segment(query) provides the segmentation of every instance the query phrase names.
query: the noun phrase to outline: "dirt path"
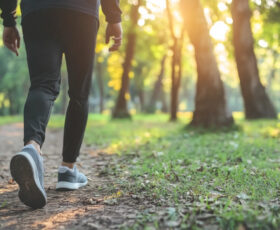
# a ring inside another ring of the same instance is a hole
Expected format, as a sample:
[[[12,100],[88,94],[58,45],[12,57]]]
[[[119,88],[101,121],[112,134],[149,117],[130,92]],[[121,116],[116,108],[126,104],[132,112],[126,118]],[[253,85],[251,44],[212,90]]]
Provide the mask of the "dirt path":
[[[0,126],[0,225],[0,229],[118,229],[122,226],[129,226],[136,221],[138,211],[145,208],[134,199],[130,196],[122,193],[114,186],[115,182],[114,176],[109,174],[103,173],[106,165],[116,162],[120,158],[100,152],[95,148],[91,146],[82,146],[81,155],[79,160],[83,165],[78,163],[79,169],[86,174],[90,179],[88,186],[78,191],[72,192],[55,192],[54,187],[56,182],[57,172],[57,168],[61,160],[61,146],[63,134],[61,130],[48,130],[45,144],[43,148],[45,167],[45,186],[48,197],[48,203],[45,208],[38,210],[32,210],[20,203],[17,194],[17,185],[11,179],[9,169],[9,163],[11,156],[20,150],[22,146],[22,141],[23,125],[19,123],[8,125]]]

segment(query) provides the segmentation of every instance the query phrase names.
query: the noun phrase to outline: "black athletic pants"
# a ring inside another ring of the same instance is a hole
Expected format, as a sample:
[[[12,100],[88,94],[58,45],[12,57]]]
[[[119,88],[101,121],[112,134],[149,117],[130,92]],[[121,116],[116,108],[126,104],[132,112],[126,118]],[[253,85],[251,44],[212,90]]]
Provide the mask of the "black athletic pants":
[[[23,18],[22,25],[31,83],[24,110],[24,144],[31,140],[35,141],[42,146],[45,139],[45,132],[53,104],[59,93],[60,88],[61,76],[60,72],[62,59],[64,53],[67,66],[69,87],[68,95],[70,99],[66,115],[64,130],[64,136],[62,153],[64,162],[74,163],[78,157],[83,138],[88,116],[88,99],[90,91],[96,40],[99,23],[97,19],[92,16],[66,9],[45,9],[31,13]]]

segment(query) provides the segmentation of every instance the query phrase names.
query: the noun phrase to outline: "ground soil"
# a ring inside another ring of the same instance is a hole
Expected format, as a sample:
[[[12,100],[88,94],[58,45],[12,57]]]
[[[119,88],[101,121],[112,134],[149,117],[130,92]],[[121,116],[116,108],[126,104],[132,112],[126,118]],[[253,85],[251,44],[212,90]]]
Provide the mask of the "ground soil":
[[[48,198],[48,203],[43,209],[33,210],[29,208],[20,202],[17,195],[18,191],[17,185],[11,178],[9,168],[9,162],[12,156],[22,148],[23,126],[22,122],[8,125],[0,126],[0,229],[118,229],[124,226],[131,226],[136,222],[138,213],[150,206],[146,202],[145,206],[140,202],[134,199],[129,195],[117,191],[116,187],[113,186],[116,180],[115,176],[102,173],[107,165],[119,160],[119,157],[105,153],[93,146],[83,146],[81,150],[81,154],[77,164],[79,169],[89,177],[89,184],[85,187],[77,191],[71,192],[58,192],[54,190],[57,177],[57,169],[61,161],[61,150],[63,134],[62,130],[47,130],[46,141],[43,147],[43,153],[45,165],[45,187]]]

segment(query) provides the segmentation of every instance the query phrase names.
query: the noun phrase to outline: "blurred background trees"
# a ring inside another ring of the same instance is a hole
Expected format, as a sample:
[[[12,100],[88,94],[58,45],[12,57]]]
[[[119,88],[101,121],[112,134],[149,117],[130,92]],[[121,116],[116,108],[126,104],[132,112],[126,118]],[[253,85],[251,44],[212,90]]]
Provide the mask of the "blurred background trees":
[[[115,118],[127,118],[136,113],[170,113],[170,120],[176,120],[177,113],[194,112],[192,124],[206,126],[221,126],[233,124],[231,113],[235,111],[244,111],[247,119],[266,118],[275,118],[280,109],[280,56],[280,7],[276,0],[210,0],[129,0],[121,2],[123,13],[124,41],[120,52],[109,53],[104,41],[105,25],[104,17],[101,13],[101,23],[96,50],[96,60],[90,102],[90,111],[97,113],[110,113]],[[29,85],[29,79],[24,46],[20,47],[20,57],[13,56],[3,45],[0,40],[0,115],[10,115],[22,113],[23,108]],[[67,91],[67,71],[64,63],[62,71],[61,93],[55,104],[54,113],[64,113],[68,102]],[[0,27],[1,34],[4,27]],[[20,11],[18,20],[20,23]]]
[[[232,8],[233,28],[233,43],[235,51],[235,59],[237,64],[238,74],[240,80],[240,84],[244,102],[246,118],[250,119],[259,118],[276,118],[277,116],[275,109],[267,95],[265,89],[260,81],[259,73],[258,69],[257,62],[254,50],[254,41],[251,28],[250,20],[251,16],[251,12],[248,0],[233,0],[231,10]]]

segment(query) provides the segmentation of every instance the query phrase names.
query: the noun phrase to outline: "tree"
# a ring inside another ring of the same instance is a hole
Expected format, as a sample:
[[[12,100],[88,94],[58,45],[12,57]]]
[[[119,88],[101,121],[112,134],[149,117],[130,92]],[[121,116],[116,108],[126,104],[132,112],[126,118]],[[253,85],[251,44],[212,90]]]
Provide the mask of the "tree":
[[[139,11],[139,7],[141,6],[142,0],[137,0],[137,3],[131,7],[130,16],[131,23],[129,28],[128,29],[127,40],[125,58],[123,66],[123,71],[122,76],[121,87],[113,113],[113,118],[129,118],[130,116],[129,112],[128,111],[127,104],[129,85],[129,74],[131,70],[132,66],[132,61],[134,57],[135,48],[137,36],[137,23],[140,16]]]
[[[244,102],[246,118],[248,119],[269,118],[277,118],[277,114],[274,107],[269,98],[260,80],[256,57],[254,51],[254,41],[250,23],[251,13],[248,0],[233,0],[231,9],[233,20],[233,42],[235,50],[235,60],[236,60],[240,83],[242,93]]]
[[[67,95],[68,87],[68,77],[66,73],[64,72],[62,72],[61,79],[61,98],[62,96],[61,101],[61,114],[65,114],[67,110],[68,100],[69,102],[68,97],[68,93]]]
[[[165,69],[166,55],[164,55],[161,61],[161,64],[160,71],[156,80],[154,84],[154,85],[151,97],[150,102],[146,109],[148,113],[154,113],[156,108],[156,101],[161,99],[159,98],[163,96],[160,94],[164,94],[163,89],[163,78],[165,73]]]
[[[103,62],[99,61],[97,57],[96,68],[96,76],[98,85],[99,97],[99,111],[102,115],[104,108],[104,77],[103,70],[104,72],[103,66]]]
[[[171,88],[171,99],[170,120],[172,121],[176,121],[177,119],[178,103],[179,91],[181,82],[182,74],[182,53],[184,37],[184,28],[181,29],[181,34],[178,36],[176,36],[174,28],[174,21],[173,16],[171,12],[169,0],[166,0],[166,5],[167,13],[169,21],[170,33],[171,33],[172,39],[173,44],[171,49],[172,51],[172,55],[171,76],[172,83]]]
[[[191,125],[196,126],[210,127],[211,126],[228,126],[233,124],[233,116],[227,111],[225,95],[223,83],[222,83],[219,70],[217,64],[213,51],[213,47],[208,28],[207,23],[200,0],[181,0],[182,17],[184,17],[185,25],[187,31],[191,42],[195,50],[195,58],[197,66],[197,83],[195,105],[195,109]]]

